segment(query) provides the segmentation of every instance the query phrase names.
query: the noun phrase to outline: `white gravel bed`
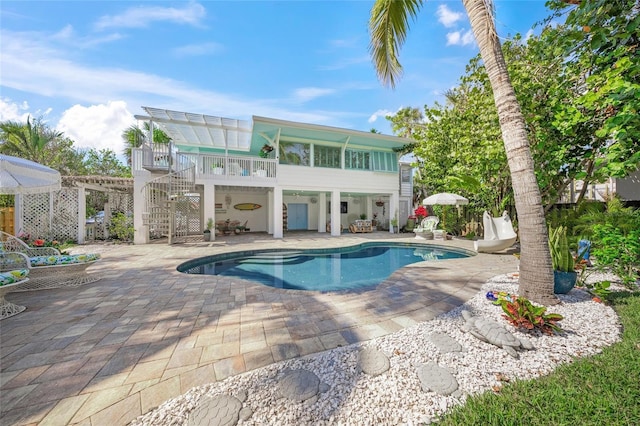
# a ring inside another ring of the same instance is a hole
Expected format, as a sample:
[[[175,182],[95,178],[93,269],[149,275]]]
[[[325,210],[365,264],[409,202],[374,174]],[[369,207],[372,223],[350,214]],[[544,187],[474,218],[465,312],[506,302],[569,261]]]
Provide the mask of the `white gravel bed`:
[[[432,320],[365,343],[351,345],[301,358],[280,362],[214,383],[194,388],[134,420],[131,425],[186,425],[190,413],[204,395],[237,395],[243,391],[248,394],[244,405],[254,411],[250,419],[237,423],[244,425],[323,425],[327,424],[350,425],[376,424],[383,425],[415,425],[430,422],[453,406],[463,403],[468,395],[489,391],[504,386],[504,382],[537,377],[552,372],[558,364],[570,362],[574,359],[599,353],[603,348],[620,340],[620,326],[618,316],[611,307],[593,301],[588,293],[580,289],[574,289],[567,295],[559,295],[561,303],[547,310],[565,316],[560,324],[565,332],[554,336],[525,334],[518,331],[501,317],[502,309],[488,301],[485,295],[489,290],[517,293],[517,279],[510,274],[495,277],[488,281],[477,295],[462,306]],[[519,350],[519,359],[513,358],[502,349],[481,341],[460,329],[464,322],[460,312],[464,309],[501,323],[518,337],[527,337],[536,349],[529,351]],[[332,387],[313,404],[299,403],[280,398],[277,393],[277,378],[284,368],[306,368]],[[463,396],[443,396],[422,390],[416,371],[417,366],[430,361],[449,369],[458,382]],[[357,364],[359,350],[369,346],[376,347],[390,357],[390,370],[378,376],[372,377],[358,371]],[[441,354],[427,337],[434,332],[444,332],[464,346],[464,352]],[[610,278],[599,274],[591,274],[589,281]]]

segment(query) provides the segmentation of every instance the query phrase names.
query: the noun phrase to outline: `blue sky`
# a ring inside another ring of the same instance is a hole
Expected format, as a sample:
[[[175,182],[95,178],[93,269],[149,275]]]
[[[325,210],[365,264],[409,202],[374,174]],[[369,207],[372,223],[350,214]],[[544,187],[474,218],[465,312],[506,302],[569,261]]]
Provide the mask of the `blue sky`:
[[[368,131],[371,127],[391,135],[386,115],[406,106],[421,107],[442,99],[442,92],[456,85],[469,59],[478,53],[461,1],[427,1],[411,28],[400,58],[405,71],[395,90],[382,86],[377,79],[368,51],[368,18],[373,1],[199,1],[183,2],[126,1],[0,1],[0,119],[25,121],[28,115],[40,117],[75,141],[77,147],[110,148],[120,155],[123,150],[120,134],[134,122],[134,114],[144,114],[141,105],[248,120],[254,115]],[[498,32],[504,39],[518,33],[527,34],[534,24],[549,15],[542,0],[495,0]]]

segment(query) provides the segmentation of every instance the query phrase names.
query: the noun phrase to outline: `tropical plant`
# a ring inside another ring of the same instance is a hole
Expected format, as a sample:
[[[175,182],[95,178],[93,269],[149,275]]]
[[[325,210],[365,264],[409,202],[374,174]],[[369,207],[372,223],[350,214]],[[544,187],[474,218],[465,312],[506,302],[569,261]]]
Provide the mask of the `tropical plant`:
[[[612,224],[602,224],[594,225],[593,230],[594,230],[593,239],[597,242],[593,247],[593,253],[596,259],[596,264],[598,268],[608,268],[618,276],[626,286],[632,288],[640,276],[640,219],[637,228],[625,233],[619,228],[614,227]]]
[[[587,291],[595,297],[603,299],[612,292],[609,289],[611,282],[607,280],[603,280],[605,281],[600,281],[593,284],[586,284]]]
[[[504,146],[510,170],[519,222],[522,259],[520,270],[520,294],[545,305],[559,303],[554,294],[552,265],[547,240],[547,232],[540,192],[536,179],[534,164],[527,138],[525,122],[509,77],[492,15],[491,2],[484,0],[463,0],[493,90],[495,104],[497,108]],[[415,18],[424,1],[418,0],[395,1],[391,0],[377,0],[372,8],[369,24],[371,36],[370,50],[379,77],[383,82],[393,87],[402,70],[398,57],[398,51],[406,38],[409,17]]]
[[[214,226],[214,223],[212,218],[209,218],[207,221],[205,231],[203,232],[211,232]]]
[[[527,299],[523,297],[518,297],[513,300],[506,298],[499,299],[499,302],[504,312],[503,317],[516,327],[527,331],[531,331],[535,329],[539,330],[546,334],[551,335],[558,332],[562,332],[562,328],[557,323],[563,319],[562,315],[554,313],[546,313],[546,307],[542,306],[536,306]]]
[[[147,141],[150,128],[149,122],[145,122],[141,130],[136,124],[132,125],[123,131],[122,138],[125,143],[125,147],[124,154],[127,159],[127,165],[131,167],[132,150],[140,147]],[[153,143],[169,143],[172,139],[161,129],[154,126],[153,131]]]
[[[562,272],[573,272],[575,269],[575,262],[568,243],[567,234],[567,229],[563,225],[558,227],[549,229],[549,247],[551,255],[553,269]]]
[[[0,123],[0,152],[6,154],[30,160],[58,170],[62,175],[81,174],[83,167],[83,154],[73,149],[73,141],[65,137],[63,133],[50,128],[40,119],[33,119],[29,117],[26,123],[8,121]]]

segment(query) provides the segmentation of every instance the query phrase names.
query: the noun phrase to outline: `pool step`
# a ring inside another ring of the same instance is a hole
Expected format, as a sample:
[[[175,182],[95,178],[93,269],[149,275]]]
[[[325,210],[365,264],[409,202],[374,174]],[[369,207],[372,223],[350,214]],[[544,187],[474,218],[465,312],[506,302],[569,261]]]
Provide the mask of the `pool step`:
[[[275,265],[280,264],[284,265],[287,264],[294,264],[304,262],[306,257],[299,252],[282,252],[280,253],[262,253],[258,255],[254,255],[238,261],[238,263],[243,264],[271,264]]]

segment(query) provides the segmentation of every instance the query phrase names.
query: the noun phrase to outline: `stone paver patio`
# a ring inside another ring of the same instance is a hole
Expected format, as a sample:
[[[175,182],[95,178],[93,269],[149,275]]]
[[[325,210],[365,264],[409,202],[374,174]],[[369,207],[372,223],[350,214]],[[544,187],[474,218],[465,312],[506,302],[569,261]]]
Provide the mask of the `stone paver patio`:
[[[223,252],[261,248],[302,248],[343,246],[374,239],[416,242],[411,235],[380,232],[334,236],[310,233],[288,233],[282,241],[265,234],[249,234],[225,237],[209,243],[130,245],[89,245],[76,248],[72,252],[101,252],[103,259],[87,271],[104,277],[99,281],[76,288],[10,293],[6,299],[27,306],[25,313],[0,321],[0,417],[3,425],[66,425],[124,425],[168,399],[179,395],[191,388],[283,360],[307,355],[392,333],[450,310],[473,297],[489,277],[516,270],[515,256],[481,254],[472,258],[434,262],[423,262],[401,269],[373,290],[341,293],[323,293],[276,289],[243,280],[212,276],[180,274],[175,267],[187,260]],[[453,240],[421,242],[473,249],[471,241]]]

